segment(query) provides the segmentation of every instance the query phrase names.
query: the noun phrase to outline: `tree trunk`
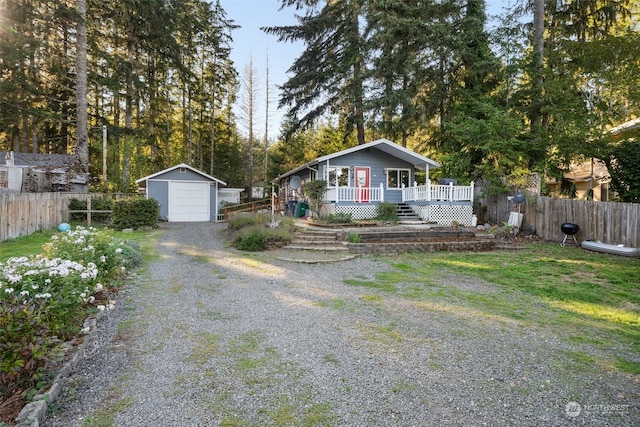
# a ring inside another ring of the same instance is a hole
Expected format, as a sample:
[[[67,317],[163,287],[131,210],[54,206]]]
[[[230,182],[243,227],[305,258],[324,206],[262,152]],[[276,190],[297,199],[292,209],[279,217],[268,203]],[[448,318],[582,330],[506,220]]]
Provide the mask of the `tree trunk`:
[[[534,23],[533,46],[532,75],[532,98],[530,115],[532,139],[534,144],[533,153],[542,153],[541,141],[542,125],[542,114],[541,109],[543,93],[543,68],[544,46],[544,15],[545,5],[544,0],[534,0]],[[535,166],[535,162],[540,159],[531,159],[530,167]]]
[[[77,24],[76,75],[76,91],[77,139],[75,152],[85,173],[89,173],[88,134],[87,95],[87,48],[86,25],[86,0],[77,0],[77,4],[78,20]]]

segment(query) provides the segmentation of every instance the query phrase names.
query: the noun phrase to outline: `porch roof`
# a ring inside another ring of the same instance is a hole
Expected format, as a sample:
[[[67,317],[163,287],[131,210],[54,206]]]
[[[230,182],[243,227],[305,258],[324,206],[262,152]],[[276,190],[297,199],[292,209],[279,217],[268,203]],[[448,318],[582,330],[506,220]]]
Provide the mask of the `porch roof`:
[[[424,171],[427,167],[432,168],[436,168],[442,165],[430,159],[404,147],[386,139],[382,138],[368,143],[323,156],[317,158],[285,173],[275,178],[271,183],[276,183],[281,180],[300,171],[329,160],[363,150],[375,148],[385,153],[412,164],[416,168]]]

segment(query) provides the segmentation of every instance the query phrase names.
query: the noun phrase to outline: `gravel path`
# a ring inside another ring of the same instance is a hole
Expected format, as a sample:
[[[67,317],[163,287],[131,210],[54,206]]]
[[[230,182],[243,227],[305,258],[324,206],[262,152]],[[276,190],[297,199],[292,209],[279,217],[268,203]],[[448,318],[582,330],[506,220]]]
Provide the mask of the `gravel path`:
[[[98,332],[74,374],[68,378],[62,396],[43,424],[47,426],[414,426],[561,426],[569,425],[640,426],[640,385],[637,377],[599,369],[589,369],[568,356],[581,350],[553,328],[480,312],[469,306],[413,297],[414,287],[410,282],[397,292],[344,284],[344,278],[372,279],[375,274],[392,269],[385,261],[368,257],[333,263],[303,264],[277,259],[277,252],[247,255],[224,246],[225,224],[163,224],[157,247],[160,256],[145,270],[139,273],[119,296],[117,308],[101,319]],[[472,292],[483,298],[491,298],[501,290],[490,283],[446,275],[433,285],[435,293]]]

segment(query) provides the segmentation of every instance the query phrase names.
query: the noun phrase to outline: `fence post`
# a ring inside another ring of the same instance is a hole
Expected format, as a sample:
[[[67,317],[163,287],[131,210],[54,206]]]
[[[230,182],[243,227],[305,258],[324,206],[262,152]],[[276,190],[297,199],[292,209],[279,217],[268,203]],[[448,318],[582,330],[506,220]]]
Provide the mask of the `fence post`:
[[[87,226],[90,227],[91,225],[91,212],[92,208],[91,203],[91,196],[88,196],[87,199]]]

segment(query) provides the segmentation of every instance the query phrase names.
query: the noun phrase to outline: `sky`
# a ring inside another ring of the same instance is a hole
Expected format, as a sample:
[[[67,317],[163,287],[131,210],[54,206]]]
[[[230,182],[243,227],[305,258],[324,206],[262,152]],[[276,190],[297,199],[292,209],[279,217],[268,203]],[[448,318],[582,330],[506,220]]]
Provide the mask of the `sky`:
[[[276,36],[269,35],[261,31],[260,27],[287,25],[298,23],[294,18],[295,8],[289,8],[279,11],[281,0],[221,0],[220,4],[227,13],[227,17],[242,27],[232,32],[233,41],[231,56],[237,71],[242,75],[252,58],[253,66],[258,76],[258,97],[257,101],[259,110],[256,114],[260,117],[256,121],[254,132],[259,135],[264,134],[265,79],[268,58],[270,89],[269,140],[276,140],[279,136],[280,125],[284,115],[284,110],[277,110],[279,95],[277,86],[284,84],[288,79],[287,70],[302,51],[303,44],[279,43]]]
[[[264,115],[265,93],[265,85],[264,78],[267,68],[267,57],[269,70],[270,88],[269,140],[276,140],[279,136],[280,125],[284,116],[285,110],[277,110],[279,95],[278,86],[286,82],[288,78],[287,71],[294,61],[300,54],[303,48],[303,44],[279,43],[276,36],[269,35],[261,31],[260,27],[276,26],[296,24],[295,13],[295,8],[286,8],[280,11],[281,0],[220,0],[220,4],[227,13],[227,18],[233,20],[240,28],[232,32],[233,42],[231,56],[237,71],[242,75],[246,67],[252,58],[254,71],[258,74],[257,88],[257,102],[259,111],[255,113],[258,118],[254,125],[254,134],[263,135],[265,119]],[[488,14],[499,14],[502,6],[515,3],[515,0],[486,0]]]

